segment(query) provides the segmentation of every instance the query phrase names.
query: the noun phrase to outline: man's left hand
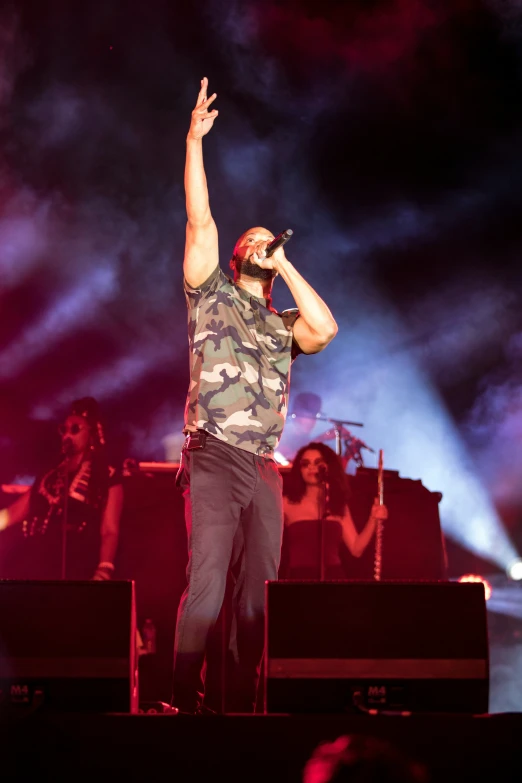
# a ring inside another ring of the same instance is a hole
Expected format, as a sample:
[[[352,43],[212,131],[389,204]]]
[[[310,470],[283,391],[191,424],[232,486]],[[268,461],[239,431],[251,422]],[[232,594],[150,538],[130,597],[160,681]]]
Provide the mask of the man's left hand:
[[[265,269],[274,269],[278,271],[279,266],[287,261],[283,246],[279,247],[269,258],[263,257],[269,242],[265,241],[257,242],[253,252],[250,258],[252,262]]]

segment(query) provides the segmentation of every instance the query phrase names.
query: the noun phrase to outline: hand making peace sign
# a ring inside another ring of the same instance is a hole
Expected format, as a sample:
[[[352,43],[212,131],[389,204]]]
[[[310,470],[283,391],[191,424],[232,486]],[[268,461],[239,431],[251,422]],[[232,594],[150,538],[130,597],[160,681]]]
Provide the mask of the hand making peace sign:
[[[207,98],[208,79],[205,76],[201,81],[201,86],[196,105],[192,113],[192,118],[188,134],[189,138],[196,139],[200,139],[210,131],[218,114],[217,110],[208,111],[209,107],[217,97],[216,93]]]

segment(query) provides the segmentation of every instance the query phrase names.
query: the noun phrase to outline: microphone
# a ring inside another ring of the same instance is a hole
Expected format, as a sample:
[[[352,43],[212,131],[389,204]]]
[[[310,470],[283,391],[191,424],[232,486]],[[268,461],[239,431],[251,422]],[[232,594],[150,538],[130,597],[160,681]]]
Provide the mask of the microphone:
[[[318,478],[320,482],[325,482],[327,481],[328,471],[326,466],[322,465],[321,464],[318,468]]]
[[[275,237],[266,248],[263,258],[269,258],[278,248],[282,246],[292,237],[293,233],[293,229],[287,229]]]

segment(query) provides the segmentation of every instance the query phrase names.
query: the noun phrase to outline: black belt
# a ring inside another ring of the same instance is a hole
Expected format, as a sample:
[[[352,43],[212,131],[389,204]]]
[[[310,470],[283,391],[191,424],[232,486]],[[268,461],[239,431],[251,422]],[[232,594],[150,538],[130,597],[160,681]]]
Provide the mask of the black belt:
[[[187,433],[183,447],[183,451],[187,451],[204,448],[208,437],[209,437],[225,445],[230,445],[202,429],[199,429],[194,432],[189,432]],[[259,445],[255,453],[256,455],[266,459],[273,459],[274,455],[273,449],[267,445]]]

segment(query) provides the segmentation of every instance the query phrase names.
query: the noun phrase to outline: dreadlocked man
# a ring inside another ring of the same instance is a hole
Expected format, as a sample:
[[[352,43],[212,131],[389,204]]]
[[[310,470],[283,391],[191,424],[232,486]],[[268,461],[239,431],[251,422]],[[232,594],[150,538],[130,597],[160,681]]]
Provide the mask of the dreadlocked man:
[[[96,400],[88,397],[73,402],[69,414],[59,428],[61,440],[61,454],[58,464],[37,478],[33,486],[8,508],[0,511],[0,530],[20,522],[24,538],[20,578],[45,579],[59,578],[109,580],[113,574],[123,496],[121,476],[107,461],[105,439]]]

